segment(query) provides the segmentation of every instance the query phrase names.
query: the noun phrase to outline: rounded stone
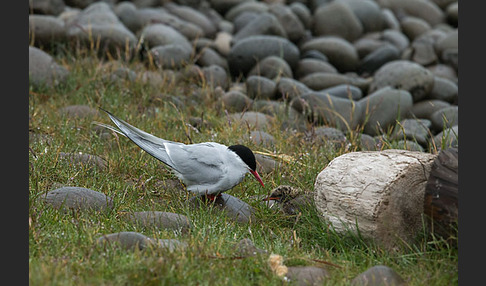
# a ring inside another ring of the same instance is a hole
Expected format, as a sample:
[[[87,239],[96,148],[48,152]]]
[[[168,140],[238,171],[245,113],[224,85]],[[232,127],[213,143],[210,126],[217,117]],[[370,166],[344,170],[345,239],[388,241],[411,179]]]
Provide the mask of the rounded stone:
[[[135,212],[128,214],[127,219],[132,222],[140,225],[147,228],[155,228],[171,230],[177,231],[182,233],[186,233],[190,230],[191,226],[191,222],[189,218],[183,215],[169,212],[153,211],[141,211],[139,212]]]
[[[277,55],[285,60],[292,69],[297,65],[300,55],[299,49],[291,42],[285,38],[274,36],[260,36],[250,36],[239,41],[232,47],[228,56],[228,62],[230,71],[233,76],[237,76],[240,74],[246,75],[255,64],[267,57]]]
[[[387,266],[382,265],[378,265],[370,268],[364,272],[356,276],[351,282],[351,286],[366,285],[388,285],[403,286],[408,285],[403,278],[391,268]]]
[[[248,72],[247,77],[251,76],[256,75],[262,76],[271,79],[277,79],[283,77],[293,78],[293,73],[291,68],[287,62],[283,59],[277,56],[268,56],[260,61]]]
[[[328,58],[330,63],[340,72],[354,71],[359,65],[359,57],[357,52],[354,46],[349,42],[345,39],[333,36],[320,36],[312,39],[302,44],[301,49],[303,53],[310,50],[316,50],[324,54]]]
[[[55,62],[51,56],[45,52],[35,47],[29,46],[29,82],[33,87],[38,88],[42,86],[46,86],[50,87],[58,85],[64,83],[67,79],[69,72],[67,69]]]
[[[143,29],[141,33],[147,48],[149,49],[158,46],[162,46],[170,44],[177,44],[182,46],[188,50],[192,49],[190,42],[180,32],[169,26],[162,24],[158,23],[156,24],[148,25]]]
[[[358,104],[364,112],[363,116],[364,124],[363,132],[370,135],[378,135],[387,132],[387,129],[396,122],[396,120],[408,114],[413,104],[412,95],[407,90],[400,90],[389,87],[385,87],[376,91],[361,99]]]
[[[223,95],[221,99],[224,106],[229,112],[242,112],[249,109],[251,106],[253,102],[253,100],[243,93],[239,91],[229,91]]]
[[[62,187],[50,191],[41,197],[43,201],[54,208],[59,209],[64,211],[69,210],[84,210],[105,211],[110,211],[113,207],[113,202],[111,198],[102,193],[90,189],[79,187]]]
[[[30,43],[38,47],[41,46],[47,48],[51,48],[53,45],[64,42],[66,39],[66,32],[64,22],[60,19],[56,17],[52,16],[44,15],[29,15],[29,35]]]
[[[430,116],[430,119],[432,123],[432,128],[437,131],[441,131],[444,129],[452,127],[456,125],[458,125],[458,106],[454,105],[451,106],[447,107],[446,107],[436,111]]]
[[[371,93],[387,86],[407,91],[411,94],[415,102],[419,101],[428,95],[432,89],[434,84],[434,77],[431,72],[418,64],[409,61],[401,60],[398,60],[389,62],[377,70],[371,83],[368,91]]]
[[[249,98],[256,99],[275,99],[276,91],[276,84],[274,81],[262,76],[251,76],[247,78],[246,83],[247,94]]]
[[[367,55],[362,60],[358,70],[359,73],[363,73],[372,74],[386,63],[400,59],[400,53],[394,45],[386,44],[381,47],[375,50]]]
[[[335,36],[340,37],[349,41],[353,41],[359,38],[363,32],[363,26],[359,20],[349,7],[349,6],[339,1],[334,1],[324,5],[322,5],[317,8],[314,13],[314,18],[313,33],[317,36]]]
[[[338,73],[337,69],[328,62],[316,59],[310,58],[304,58],[299,61],[297,65],[295,73],[295,77],[299,79],[304,77],[310,74],[317,72]]]

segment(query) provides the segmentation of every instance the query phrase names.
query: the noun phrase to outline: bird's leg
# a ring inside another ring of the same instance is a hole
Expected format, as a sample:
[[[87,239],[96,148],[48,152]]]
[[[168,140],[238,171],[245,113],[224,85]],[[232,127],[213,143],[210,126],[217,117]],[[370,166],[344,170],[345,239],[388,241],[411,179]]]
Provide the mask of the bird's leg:
[[[212,202],[213,202],[218,198],[222,196],[221,193],[217,194],[218,195],[208,194],[206,193],[205,195],[207,199],[208,199]]]

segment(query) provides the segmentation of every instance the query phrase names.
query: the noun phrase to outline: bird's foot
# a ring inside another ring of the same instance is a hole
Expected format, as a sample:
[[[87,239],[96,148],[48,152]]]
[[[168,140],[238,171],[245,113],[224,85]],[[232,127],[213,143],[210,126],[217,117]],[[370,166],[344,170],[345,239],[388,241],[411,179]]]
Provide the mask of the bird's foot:
[[[218,198],[222,196],[221,194],[214,195],[212,194],[206,194],[206,198],[210,200],[212,202],[213,202]]]

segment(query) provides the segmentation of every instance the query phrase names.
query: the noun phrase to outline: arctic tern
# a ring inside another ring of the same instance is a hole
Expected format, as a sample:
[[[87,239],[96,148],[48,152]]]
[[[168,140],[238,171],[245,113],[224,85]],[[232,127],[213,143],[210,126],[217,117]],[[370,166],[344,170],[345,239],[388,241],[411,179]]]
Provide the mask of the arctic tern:
[[[142,149],[168,166],[185,185],[188,191],[201,195],[206,195],[209,199],[214,200],[217,196],[239,184],[244,178],[247,172],[251,173],[262,186],[265,186],[256,169],[256,160],[254,154],[248,147],[241,145],[226,146],[215,142],[208,142],[193,144],[186,144],[162,139],[141,130],[118,118],[111,113],[101,108],[99,109],[104,110],[119,129],[119,131],[112,126],[103,124],[98,124],[127,137]]]

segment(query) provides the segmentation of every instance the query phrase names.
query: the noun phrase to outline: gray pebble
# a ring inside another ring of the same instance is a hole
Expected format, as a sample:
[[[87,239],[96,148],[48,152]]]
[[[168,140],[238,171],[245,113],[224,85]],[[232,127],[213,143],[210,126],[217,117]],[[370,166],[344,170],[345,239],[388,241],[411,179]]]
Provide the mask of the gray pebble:
[[[320,6],[314,11],[314,19],[313,34],[317,36],[337,36],[348,41],[353,41],[359,38],[362,34],[364,29],[360,21],[349,7],[349,6],[342,2],[338,1],[335,1],[328,4]]]
[[[359,58],[356,50],[352,44],[345,39],[334,36],[320,36],[312,39],[306,42],[301,45],[301,51],[304,52],[311,50],[316,50],[324,54],[328,58],[330,63],[340,72],[354,71],[359,65]]]
[[[237,77],[240,73],[246,75],[256,63],[269,56],[277,55],[285,60],[291,68],[296,67],[300,54],[299,49],[295,45],[285,38],[274,36],[251,36],[236,42],[234,46],[233,45],[228,56],[228,62],[231,74]]]
[[[410,116],[412,116],[418,118],[422,118],[429,119],[430,121],[431,116],[434,112],[443,108],[451,106],[449,103],[441,100],[423,100],[413,104],[411,111],[410,109]]]
[[[379,48],[368,54],[363,58],[358,69],[358,73],[372,74],[385,64],[391,61],[398,60],[400,56],[400,53],[396,47],[390,44],[384,44]]]
[[[406,284],[402,277],[391,268],[387,266],[382,265],[378,265],[372,267],[358,275],[351,281],[351,285],[356,286],[360,286],[364,285],[371,286],[384,285],[388,285],[405,286]]]
[[[339,97],[354,100],[358,100],[362,98],[363,96],[361,89],[355,86],[348,84],[340,84],[320,91],[331,95],[337,97]]]
[[[120,232],[103,235],[96,240],[96,244],[99,246],[103,246],[107,245],[114,246],[119,246],[124,249],[129,250],[136,250],[134,249],[142,250],[148,247],[151,242],[150,238],[140,233],[131,231],[124,232]]]
[[[363,91],[367,91],[371,81],[370,79],[365,79],[360,77],[350,76],[344,74],[336,73],[331,73],[318,72],[307,75],[299,80],[308,87],[313,90],[321,90],[333,87],[338,85],[345,84],[351,85],[355,86],[359,88]]]
[[[246,110],[249,110],[253,102],[253,100],[243,93],[239,91],[229,91],[223,95],[221,99],[224,106],[229,112],[242,112]]]
[[[294,285],[303,286],[316,285],[322,285],[330,275],[326,269],[321,267],[313,266],[289,266],[288,271],[286,275],[287,279]]]
[[[255,154],[255,156],[257,163],[257,170],[259,174],[268,174],[279,168],[280,164],[280,163],[269,156],[260,154]]]
[[[298,62],[295,73],[295,77],[299,79],[300,79],[310,74],[317,72],[338,73],[337,69],[328,62],[317,59],[309,58],[303,58]]]
[[[191,226],[191,222],[189,218],[183,215],[169,212],[153,211],[142,211],[138,212],[133,212],[128,214],[127,219],[134,223],[139,224],[144,227],[149,228],[155,228],[171,230],[177,231],[182,233],[186,233],[190,230]]]
[[[227,194],[223,193],[219,196],[213,201],[208,200],[205,196],[196,196],[190,199],[189,203],[192,208],[197,209],[201,208],[204,205],[212,206],[222,211],[222,213],[232,220],[238,223],[248,223],[254,219],[254,210],[250,205],[235,197]]]
[[[286,32],[276,17],[270,13],[264,12],[257,15],[255,19],[254,19],[239,30],[234,34],[233,39],[233,43],[235,43],[242,39],[250,36],[259,35],[272,35],[287,38]]]
[[[262,76],[251,76],[246,79],[245,85],[246,83],[247,94],[249,98],[256,99],[275,99],[276,93],[276,84],[274,81]]]
[[[388,1],[380,1],[381,7],[383,8],[387,8],[394,12],[396,15],[400,15],[404,14],[417,17],[422,19],[426,21],[430,26],[434,26],[440,23],[444,22],[444,14],[442,10],[436,5],[432,1],[416,0],[400,1],[402,0],[390,0]]]
[[[148,49],[153,48],[157,46],[162,46],[172,44],[176,44],[182,46],[187,50],[192,50],[192,46],[185,36],[175,29],[167,25],[158,23],[156,24],[148,25],[143,29],[141,33],[144,39],[144,43]]]
[[[258,248],[254,245],[253,241],[247,238],[243,238],[245,239],[242,239],[237,243],[235,252],[238,256],[243,257],[250,257],[255,256],[259,254],[263,254],[267,253],[267,251],[263,249]]]
[[[64,11],[66,6],[63,0],[38,0],[34,1],[29,1],[29,11],[31,11],[35,14],[57,15],[58,15]]]
[[[172,2],[164,3],[163,7],[169,11],[173,15],[183,20],[193,24],[198,27],[202,29],[203,33],[202,36],[210,38],[214,37],[217,31],[217,28],[213,22],[205,15],[201,12],[191,7],[182,5],[178,5]]]
[[[265,77],[271,79],[277,79],[283,77],[293,78],[293,73],[291,68],[287,62],[283,59],[277,56],[268,56],[260,61],[248,72],[247,76],[257,75]]]
[[[401,139],[403,140],[408,139],[416,142],[424,146],[426,145],[429,140],[431,133],[430,129],[433,124],[427,119],[404,119],[396,126],[393,134],[391,139]]]
[[[305,29],[303,24],[298,17],[289,6],[279,3],[274,3],[269,6],[269,12],[274,15],[275,15],[277,19],[285,31],[288,39],[293,42],[296,43],[305,37]]]
[[[55,62],[51,56],[45,52],[35,47],[29,46],[29,82],[34,88],[38,88],[42,86],[46,86],[50,87],[65,83],[70,73],[67,69]]]
[[[219,86],[224,90],[228,89],[229,84],[229,80],[230,80],[227,73],[225,69],[220,66],[216,65],[209,65],[211,66],[203,67],[202,70],[204,79],[206,84],[207,84],[213,89]]]
[[[54,45],[64,42],[66,39],[66,32],[64,22],[60,19],[56,17],[48,15],[29,15],[29,33],[30,43],[37,47],[43,47],[49,49]]]
[[[277,96],[278,98],[282,98],[286,101],[290,101],[294,98],[311,91],[311,89],[301,82],[290,78],[281,78],[278,82],[276,87],[277,91]]]
[[[176,70],[184,67],[190,62],[192,50],[182,45],[178,44],[168,44],[166,45],[153,47],[150,51],[150,53],[154,60],[154,63],[159,67],[163,69],[174,69]]]
[[[260,145],[264,146],[269,147],[273,146],[275,144],[275,140],[273,136],[268,133],[264,131],[255,130],[250,132],[250,140],[256,145]]]
[[[435,135],[433,140],[435,145],[438,150],[442,149],[446,149],[450,147],[458,147],[458,135],[459,137],[458,130],[459,125],[456,125],[450,128],[447,128]]]
[[[46,203],[54,208],[64,210],[62,211],[71,210],[81,210],[108,211],[113,208],[113,202],[111,198],[102,193],[90,189],[79,187],[62,187],[50,191],[40,198]]]
[[[401,20],[400,25],[401,23],[402,32],[408,37],[410,41],[412,41],[424,33],[431,29],[431,26],[424,20],[423,19],[411,16],[407,16]]]
[[[396,120],[407,114],[412,107],[413,101],[411,94],[407,91],[386,87],[376,91],[361,99],[358,104],[364,112],[363,116],[364,124],[364,133],[371,135],[376,135],[386,133],[387,128],[396,122]]]
[[[436,76],[434,79],[434,84],[433,88],[427,98],[440,100],[452,103],[458,103],[458,88],[457,84],[452,81],[448,79]]]
[[[270,123],[271,119],[271,117],[267,115],[260,112],[249,111],[247,112],[237,113],[233,113],[229,115],[229,118],[233,123],[238,124],[243,127],[253,129],[253,128],[258,129],[263,129],[267,127]]]
[[[458,125],[458,106],[451,106],[435,111],[430,117],[430,119],[432,123],[432,127],[435,131],[439,132],[444,129],[449,128],[453,126]]]
[[[428,95],[432,89],[434,84],[434,77],[431,72],[418,64],[408,61],[399,60],[395,61],[389,62],[377,70],[371,83],[369,88],[369,92],[374,92],[384,87],[389,86],[398,89],[410,92],[415,102],[419,101]]]

